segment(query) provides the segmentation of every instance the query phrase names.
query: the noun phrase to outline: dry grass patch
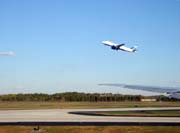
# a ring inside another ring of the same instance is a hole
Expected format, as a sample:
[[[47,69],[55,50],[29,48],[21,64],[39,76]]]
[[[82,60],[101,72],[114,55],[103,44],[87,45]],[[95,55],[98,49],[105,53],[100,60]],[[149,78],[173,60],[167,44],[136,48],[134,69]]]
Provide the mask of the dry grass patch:
[[[180,127],[164,126],[44,126],[40,127],[40,132],[34,132],[33,129],[35,127],[29,126],[0,126],[0,133],[163,133],[179,133],[180,129]]]
[[[14,110],[27,109],[70,109],[87,108],[118,108],[135,107],[171,107],[180,107],[180,102],[0,102],[0,110],[11,110],[16,109]]]

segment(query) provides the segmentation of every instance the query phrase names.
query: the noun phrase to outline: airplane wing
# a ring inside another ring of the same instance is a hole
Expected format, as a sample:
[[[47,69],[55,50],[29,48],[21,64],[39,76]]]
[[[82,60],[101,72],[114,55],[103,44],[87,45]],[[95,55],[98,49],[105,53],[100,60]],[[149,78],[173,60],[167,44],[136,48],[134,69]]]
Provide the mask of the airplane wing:
[[[117,45],[117,47],[120,47],[126,45],[124,44],[121,44]]]
[[[119,84],[100,84],[98,85],[109,86],[120,87],[130,89],[141,90],[155,92],[168,94],[168,98],[169,97],[180,99],[180,88],[176,87],[161,87],[151,86],[135,85]]]

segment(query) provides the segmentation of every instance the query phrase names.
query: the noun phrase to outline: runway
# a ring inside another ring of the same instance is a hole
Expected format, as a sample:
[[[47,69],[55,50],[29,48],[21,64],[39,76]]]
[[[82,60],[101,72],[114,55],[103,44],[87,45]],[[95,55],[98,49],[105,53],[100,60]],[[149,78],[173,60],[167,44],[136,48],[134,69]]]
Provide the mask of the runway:
[[[0,122],[1,124],[10,123],[34,123],[32,122],[39,123],[49,123],[47,122],[56,123],[175,123],[180,125],[180,117],[122,117],[102,116],[91,116],[83,115],[69,114],[69,112],[81,112],[100,111],[119,111],[138,110],[180,110],[180,107],[168,107],[166,108],[123,108],[103,109],[52,109],[32,110],[1,110],[0,113]]]

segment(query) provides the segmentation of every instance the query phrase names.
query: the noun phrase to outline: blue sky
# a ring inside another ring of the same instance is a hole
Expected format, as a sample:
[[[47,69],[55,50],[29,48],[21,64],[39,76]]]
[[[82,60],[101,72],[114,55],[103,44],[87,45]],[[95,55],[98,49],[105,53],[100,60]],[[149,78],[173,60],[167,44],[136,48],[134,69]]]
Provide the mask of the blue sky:
[[[180,37],[180,0],[94,0],[32,0],[28,1],[20,0],[0,0],[0,51],[14,51],[17,56],[10,57],[0,56],[0,93],[40,92],[45,92],[50,93],[66,91],[103,92],[128,93],[129,90],[110,89],[97,86],[98,83],[118,83],[135,84],[165,86],[180,86]],[[130,47],[134,45],[138,45],[138,52],[134,54],[127,53],[119,51],[113,51],[109,48],[102,45],[100,41],[107,40],[119,43],[125,43]]]

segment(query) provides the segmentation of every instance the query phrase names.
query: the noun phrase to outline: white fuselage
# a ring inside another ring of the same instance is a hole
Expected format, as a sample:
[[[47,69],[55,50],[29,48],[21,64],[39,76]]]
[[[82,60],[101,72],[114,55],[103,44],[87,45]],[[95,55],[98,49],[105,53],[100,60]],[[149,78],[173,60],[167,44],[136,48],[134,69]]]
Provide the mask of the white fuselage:
[[[120,50],[130,52],[134,52],[137,50],[134,48],[129,48],[124,46],[124,44],[118,44],[108,41],[102,41],[103,44],[107,46],[109,46],[113,49],[116,50]]]

